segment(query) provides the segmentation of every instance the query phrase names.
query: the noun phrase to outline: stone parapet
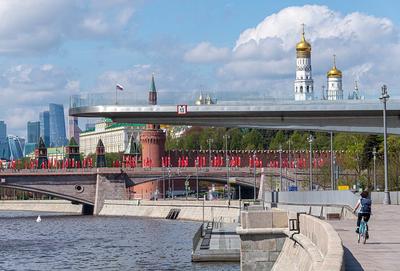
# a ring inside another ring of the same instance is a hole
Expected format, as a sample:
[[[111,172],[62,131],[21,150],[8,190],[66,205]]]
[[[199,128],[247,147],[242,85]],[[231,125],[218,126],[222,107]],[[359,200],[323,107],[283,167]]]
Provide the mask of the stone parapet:
[[[242,211],[241,216],[242,225],[236,229],[241,239],[241,271],[254,270],[307,270],[311,271],[324,270],[335,271],[344,270],[343,249],[341,240],[331,225],[315,217],[308,215],[299,215],[300,232],[293,231],[289,231],[288,226],[288,217],[295,217],[295,214],[290,214],[281,210],[270,210],[266,211]]]

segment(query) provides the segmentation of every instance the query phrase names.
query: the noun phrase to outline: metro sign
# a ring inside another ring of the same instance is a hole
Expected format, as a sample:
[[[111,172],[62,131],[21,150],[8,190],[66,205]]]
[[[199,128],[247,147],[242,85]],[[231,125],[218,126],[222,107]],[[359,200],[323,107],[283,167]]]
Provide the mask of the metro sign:
[[[177,105],[177,114],[179,115],[183,115],[187,114],[187,105]]]

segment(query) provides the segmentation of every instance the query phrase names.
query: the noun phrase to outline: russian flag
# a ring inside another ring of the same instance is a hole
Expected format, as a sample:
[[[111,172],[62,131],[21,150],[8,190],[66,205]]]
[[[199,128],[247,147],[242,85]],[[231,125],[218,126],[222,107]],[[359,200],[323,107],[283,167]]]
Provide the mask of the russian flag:
[[[118,84],[116,86],[117,91],[118,90],[123,91],[124,87],[122,85]]]

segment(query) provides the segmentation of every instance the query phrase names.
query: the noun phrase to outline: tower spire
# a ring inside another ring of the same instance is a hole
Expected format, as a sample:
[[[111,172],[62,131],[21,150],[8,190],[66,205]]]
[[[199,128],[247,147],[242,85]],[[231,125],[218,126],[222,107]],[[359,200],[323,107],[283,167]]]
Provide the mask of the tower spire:
[[[333,54],[333,67],[336,68],[336,54]]]
[[[152,76],[151,82],[150,91],[155,92],[156,92],[155,82],[154,77],[154,73],[153,71]]]
[[[157,103],[157,93],[155,83],[154,76],[154,72],[152,75],[150,88],[149,93],[148,101],[149,105],[156,105]]]
[[[305,40],[305,24],[304,23],[300,24],[302,25],[302,39]]]

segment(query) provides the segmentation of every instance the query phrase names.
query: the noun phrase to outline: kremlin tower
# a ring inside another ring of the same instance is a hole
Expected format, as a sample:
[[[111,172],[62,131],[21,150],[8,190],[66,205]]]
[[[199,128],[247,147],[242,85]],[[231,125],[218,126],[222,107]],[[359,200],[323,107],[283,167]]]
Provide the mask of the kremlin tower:
[[[342,78],[342,72],[336,68],[336,57],[337,56],[333,55],[334,59],[333,60],[333,67],[327,73],[327,96],[328,100],[343,100]]]
[[[306,41],[304,33],[304,23],[303,28],[301,40],[296,46],[297,65],[296,66],[296,78],[294,84],[295,101],[309,100],[313,100],[314,98],[312,73],[311,64],[311,45]]]
[[[161,129],[159,125],[151,124],[147,124],[145,130],[143,130],[141,134],[140,139],[142,150],[142,167],[161,167],[161,158],[164,154],[164,150],[165,146],[166,136],[165,132]],[[150,106],[151,105],[157,105],[157,93],[153,74],[152,76],[148,102]]]

